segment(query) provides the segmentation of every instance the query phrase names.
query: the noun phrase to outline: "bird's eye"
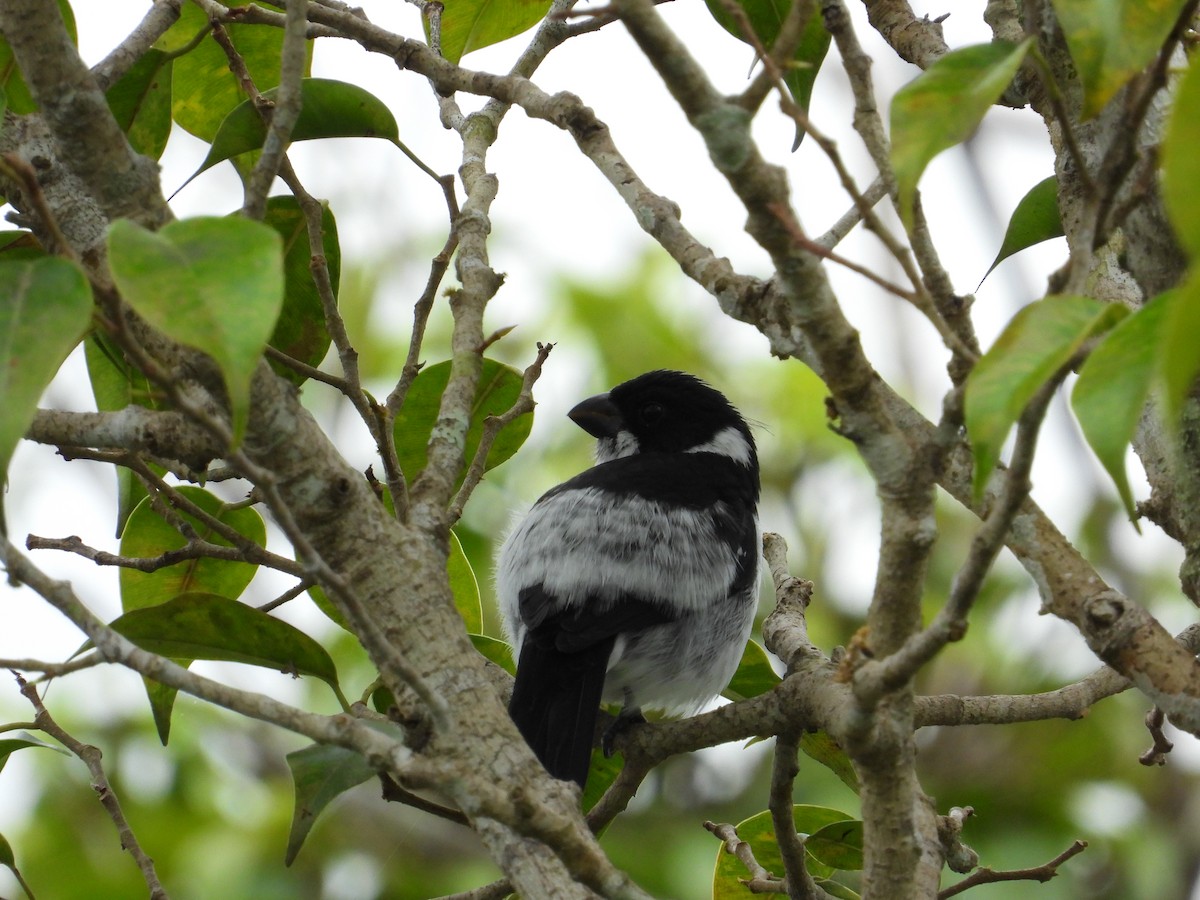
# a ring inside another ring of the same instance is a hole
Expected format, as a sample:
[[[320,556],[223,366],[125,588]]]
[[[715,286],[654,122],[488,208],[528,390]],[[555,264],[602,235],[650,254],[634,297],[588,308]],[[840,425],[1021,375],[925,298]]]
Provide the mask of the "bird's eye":
[[[648,402],[642,406],[639,412],[639,416],[643,424],[647,426],[654,426],[662,419],[665,411],[661,403],[654,402]]]

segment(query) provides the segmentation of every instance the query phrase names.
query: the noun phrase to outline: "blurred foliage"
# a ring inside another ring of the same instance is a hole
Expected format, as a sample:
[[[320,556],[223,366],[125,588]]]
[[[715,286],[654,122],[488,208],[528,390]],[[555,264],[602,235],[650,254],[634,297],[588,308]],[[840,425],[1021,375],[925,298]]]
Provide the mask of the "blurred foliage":
[[[753,331],[705,313],[709,298],[691,295],[663,255],[653,251],[604,282],[559,278],[545,313],[493,348],[496,357],[519,367],[530,361],[534,335],[559,341],[541,384],[538,426],[517,456],[489,472],[456,532],[480,582],[487,634],[496,636],[490,560],[511,513],[553,483],[590,464],[591,441],[562,416],[574,398],[658,365],[693,370],[727,391],[755,421],[764,467],[763,528],[783,533],[791,546],[791,569],[817,584],[810,620],[811,636],[826,650],[847,642],[860,625],[869,593],[873,550],[855,544],[859,574],[848,578],[847,542],[878,529],[872,487],[851,446],[826,426],[823,387],[804,366],[768,359]],[[80,738],[101,747],[123,805],[174,898],[423,898],[477,886],[496,875],[474,836],[465,829],[381,800],[373,779],[332,801],[289,869],[282,866],[293,809],[293,787],[284,757],[305,742],[184,698],[176,710],[170,751],[160,746],[142,705],[113,720],[75,703],[60,709],[53,687],[47,703]],[[963,838],[997,869],[1038,866],[1081,837],[1091,846],[1046,885],[997,884],[971,891],[983,900],[1094,898],[1129,900],[1182,896],[1200,857],[1195,777],[1173,758],[1165,768],[1143,768],[1136,759],[1150,742],[1142,724],[1145,702],[1132,693],[1103,702],[1081,720],[981,728],[930,728],[919,734],[922,779],[944,813],[950,806],[973,806]],[[654,896],[687,900],[710,896],[718,847],[702,821],[740,822],[763,811],[769,781],[767,744],[722,747],[670,761],[650,776],[631,808],[603,836],[604,847]],[[26,778],[31,799],[22,823],[4,828],[22,872],[39,897],[95,899],[141,896],[145,885],[95,798],[80,762],[57,754],[22,750],[0,778]],[[1038,618],[1031,582],[1007,556],[990,577],[965,640],[948,648],[919,678],[924,693],[1017,693],[1055,689],[1080,674],[1059,656],[1091,665],[1079,639]],[[1079,545],[1106,575],[1136,596],[1174,596],[1173,572],[1148,569],[1126,549],[1134,533],[1113,495],[1098,492],[1081,518]],[[377,274],[347,267],[340,299],[366,371],[378,379],[393,373],[404,344],[369,326],[382,295]],[[930,569],[926,616],[940,608],[974,531],[974,519],[951,500],[938,506],[940,541]],[[357,641],[337,627],[306,626],[330,651],[351,700],[368,688],[375,675]],[[857,813],[857,797],[831,772],[802,755],[794,801]],[[334,711],[326,687],[311,678],[297,684],[309,708]],[[311,382],[303,388],[307,404],[325,416],[336,407],[329,388]],[[448,328],[435,317],[424,356],[443,359]],[[329,416],[333,433],[353,445],[353,431]],[[134,676],[119,672],[119,688],[136,697]],[[560,384],[571,385],[570,396],[546,400]],[[424,247],[413,244],[411,254],[419,266]]]

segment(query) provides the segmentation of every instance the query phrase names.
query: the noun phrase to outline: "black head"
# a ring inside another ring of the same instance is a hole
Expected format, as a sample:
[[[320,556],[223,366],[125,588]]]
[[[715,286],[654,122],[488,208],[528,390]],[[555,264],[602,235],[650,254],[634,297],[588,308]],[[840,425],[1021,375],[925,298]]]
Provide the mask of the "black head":
[[[575,422],[599,440],[598,458],[602,461],[643,452],[713,452],[730,457],[747,466],[757,466],[754,440],[744,419],[722,394],[694,376],[678,371],[656,370],[637,377],[577,405],[569,414]]]

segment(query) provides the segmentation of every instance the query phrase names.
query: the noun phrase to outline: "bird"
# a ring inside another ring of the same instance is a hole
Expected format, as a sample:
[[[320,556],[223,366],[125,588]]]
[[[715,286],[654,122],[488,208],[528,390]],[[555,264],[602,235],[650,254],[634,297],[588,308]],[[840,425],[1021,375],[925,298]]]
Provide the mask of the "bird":
[[[578,403],[567,416],[596,440],[596,464],[545,493],[508,533],[497,556],[495,580],[499,611],[518,666],[508,712],[541,763],[556,778],[585,786],[601,703],[623,705],[617,719],[604,736],[603,749],[610,755],[616,734],[643,719],[642,708],[691,715],[726,688],[742,657],[757,607],[761,538],[757,511],[760,483],[756,442],[745,419],[723,394],[692,374],[655,369]]]

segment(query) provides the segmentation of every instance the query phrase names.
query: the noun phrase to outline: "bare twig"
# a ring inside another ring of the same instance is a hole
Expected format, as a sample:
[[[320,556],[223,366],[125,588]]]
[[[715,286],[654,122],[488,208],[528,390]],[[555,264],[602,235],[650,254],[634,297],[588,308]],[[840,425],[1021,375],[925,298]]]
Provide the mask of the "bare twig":
[[[46,678],[57,677],[93,667],[106,662],[103,658],[94,652],[90,652],[62,663],[55,663],[34,659],[0,659],[0,668],[20,672],[39,672]]]
[[[755,857],[751,845],[739,837],[735,828],[732,824],[704,821],[703,827],[724,843],[725,849],[742,863],[751,877],[743,883],[753,893],[786,893],[785,882],[763,867]]]
[[[1011,524],[1031,490],[1030,475],[1041,425],[1050,401],[1069,369],[1065,367],[1041,388],[1020,415],[1012,460],[995,504],[974,537],[966,560],[955,578],[946,604],[927,628],[911,636],[899,650],[882,660],[868,660],[856,669],[854,676],[855,694],[866,704],[871,705],[885,692],[906,683],[916,671],[951,641],[957,641],[965,635],[968,614],[996,557],[1004,546]]]
[[[798,770],[799,737],[792,733],[784,733],[776,736],[769,796],[769,806],[776,839],[783,860],[789,900],[811,900],[825,895],[815,884],[806,866],[804,842],[796,831],[793,810],[793,786]]]
[[[1163,730],[1166,718],[1162,710],[1154,706],[1147,714],[1145,718],[1145,724],[1153,740],[1153,746],[1139,757],[1139,762],[1146,766],[1160,766],[1165,765],[1167,756],[1172,750],[1174,745],[1166,736]]]
[[[265,212],[268,193],[281,165],[302,106],[301,84],[306,58],[307,0],[287,0],[279,84],[271,110],[259,109],[266,114],[267,132],[262,151],[246,183],[242,213],[247,218],[261,220]]]
[[[91,775],[93,788],[116,827],[122,848],[130,852],[137,864],[149,889],[151,900],[169,900],[169,896],[160,882],[152,860],[143,850],[123,813],[120,803],[108,780],[101,761],[101,751],[96,747],[79,741],[63,729],[49,714],[34,686],[18,675],[17,681],[23,696],[28,700],[35,710],[35,724],[37,728],[60,742],[86,765]]]
[[[1029,880],[1045,883],[1057,875],[1059,867],[1071,858],[1077,855],[1087,848],[1087,841],[1076,840],[1072,845],[1053,859],[1043,865],[1031,868],[1005,871],[998,871],[985,867],[979,869],[956,884],[939,891],[937,900],[945,900],[978,885],[1008,881]]]
[[[532,412],[535,405],[532,394],[532,388],[540,376],[545,361],[555,344],[538,342],[536,360],[524,371],[519,396],[510,408],[498,416],[489,416],[485,421],[479,444],[462,483],[450,506],[451,523],[457,521],[461,516],[468,499],[481,480],[486,468],[486,461],[498,432],[521,416]]]

